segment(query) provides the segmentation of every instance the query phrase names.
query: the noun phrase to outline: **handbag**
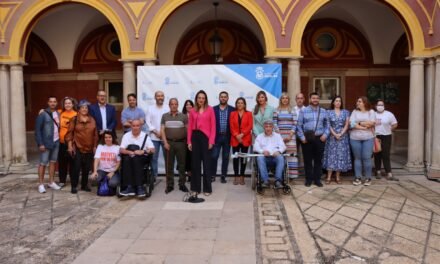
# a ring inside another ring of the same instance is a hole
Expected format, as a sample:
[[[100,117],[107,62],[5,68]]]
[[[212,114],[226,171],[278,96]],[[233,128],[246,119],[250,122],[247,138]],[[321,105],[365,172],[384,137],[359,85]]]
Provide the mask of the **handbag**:
[[[305,137],[307,142],[310,142],[314,140],[315,138],[315,133],[319,122],[320,112],[320,107],[318,107],[318,115],[316,125],[314,130],[312,131],[305,131],[304,134]]]
[[[114,195],[113,189],[109,187],[108,182],[109,180],[107,176],[105,176],[99,181],[98,185],[97,194],[99,196],[110,196]]]
[[[374,138],[373,153],[378,153],[382,151],[381,142],[382,141],[378,138],[376,137]]]
[[[132,144],[128,145],[126,149],[130,151],[134,151],[139,150],[145,149],[144,148],[148,135],[146,134],[144,138],[142,146],[140,146],[136,144]]]

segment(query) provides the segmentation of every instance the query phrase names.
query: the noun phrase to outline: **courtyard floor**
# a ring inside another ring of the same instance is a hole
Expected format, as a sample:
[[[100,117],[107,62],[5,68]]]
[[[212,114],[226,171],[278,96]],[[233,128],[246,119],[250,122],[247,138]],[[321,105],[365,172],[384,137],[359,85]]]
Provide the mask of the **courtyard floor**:
[[[263,195],[257,195],[251,190],[248,178],[245,186],[233,185],[230,178],[227,184],[213,183],[213,194],[200,204],[182,203],[184,194],[177,189],[166,196],[164,192],[164,178],[160,177],[152,196],[144,201],[135,199],[121,200],[115,197],[99,197],[94,193],[81,192],[72,195],[69,186],[59,191],[48,190],[46,194],[37,193],[36,174],[25,172],[0,177],[0,263],[400,263],[437,263],[440,256],[440,182],[426,180],[422,175],[409,175],[399,176],[401,182],[389,182],[375,179],[370,187],[352,186],[348,176],[341,185],[331,184],[321,188],[304,186],[301,178],[292,183],[292,193],[286,196],[280,191],[269,190]]]

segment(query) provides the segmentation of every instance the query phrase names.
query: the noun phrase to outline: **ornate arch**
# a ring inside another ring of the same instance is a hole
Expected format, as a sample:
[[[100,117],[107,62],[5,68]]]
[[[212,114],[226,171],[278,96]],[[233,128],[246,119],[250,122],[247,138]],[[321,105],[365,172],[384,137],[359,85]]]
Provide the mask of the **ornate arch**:
[[[403,23],[406,34],[409,38],[410,48],[412,52],[411,56],[422,56],[426,54],[424,36],[422,28],[416,15],[406,2],[401,0],[383,0],[383,2],[393,8],[393,11],[397,13]],[[292,51],[293,55],[297,56],[301,56],[301,42],[296,40],[302,39],[306,26],[310,21],[312,17],[319,9],[331,0],[313,0],[307,5],[301,13],[295,25],[291,39]]]
[[[167,1],[158,11],[151,22],[148,28],[144,46],[145,53],[148,59],[156,59],[157,44],[160,31],[163,25],[170,15],[174,12],[181,6],[190,0],[174,0],[172,1]],[[238,4],[248,11],[254,18],[262,31],[266,49],[266,56],[270,56],[276,54],[276,44],[275,35],[269,19],[261,8],[255,1],[243,0],[234,0],[234,2]]]
[[[37,1],[20,15],[12,34],[9,48],[10,60],[14,62],[23,61],[24,55],[24,47],[25,47],[32,28],[35,24],[35,21],[39,14],[40,14],[49,8],[64,3],[71,3],[71,2],[84,4],[97,10],[107,18],[115,29],[117,35],[119,39],[121,47],[121,55],[122,59],[128,56],[130,48],[129,44],[130,42],[126,32],[124,24],[110,6],[109,6],[103,1],[77,0],[71,0],[67,2],[64,0],[48,0],[44,1]]]

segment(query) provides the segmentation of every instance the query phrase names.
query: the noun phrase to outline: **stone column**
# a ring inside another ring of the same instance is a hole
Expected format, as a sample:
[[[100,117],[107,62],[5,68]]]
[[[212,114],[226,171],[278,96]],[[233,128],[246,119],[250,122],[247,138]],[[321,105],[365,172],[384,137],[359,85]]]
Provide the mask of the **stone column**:
[[[0,167],[3,167],[4,164],[9,165],[11,156],[10,150],[11,152],[10,141],[10,132],[9,113],[9,73],[8,69],[6,65],[0,65],[0,120],[1,118],[0,125]]]
[[[424,165],[424,117],[424,59],[415,57],[411,59],[410,75],[409,108],[408,140],[408,156],[406,168],[411,171],[419,171],[423,169]]]
[[[431,162],[432,148],[432,139],[433,115],[434,94],[435,78],[435,58],[429,58],[426,62],[426,66],[425,71],[426,69],[425,78],[426,76],[425,83],[426,81],[425,90],[425,138],[425,160],[429,163]]]
[[[431,167],[430,176],[432,176],[440,178],[440,121],[439,123],[440,117],[440,56],[436,58],[435,73],[435,86],[433,104],[433,120],[437,120],[432,125],[433,130],[432,133],[432,150]]]
[[[155,66],[157,61],[156,59],[150,59],[152,60],[148,60],[144,61],[144,66]]]
[[[12,145],[12,159],[11,170],[20,170],[22,166],[28,165],[27,158],[27,153],[25,115],[24,87],[23,72],[23,66],[20,64],[10,65],[10,83],[11,91],[10,95],[11,97],[10,104],[11,114],[11,118],[13,118],[13,123],[11,119],[11,132],[13,136],[11,141]]]
[[[266,57],[265,60],[266,58],[266,63],[269,64],[273,64],[280,63],[280,58],[272,57]]]
[[[135,85],[136,79],[135,70],[135,66],[134,62],[130,61],[124,61],[123,64],[123,106],[124,108],[128,107],[127,96],[128,94],[132,93],[136,93],[136,83]]]
[[[289,58],[288,63],[287,84],[287,92],[291,100],[292,105],[295,101],[295,98],[297,94],[301,91],[301,85],[300,66],[299,57],[295,57],[297,58]]]

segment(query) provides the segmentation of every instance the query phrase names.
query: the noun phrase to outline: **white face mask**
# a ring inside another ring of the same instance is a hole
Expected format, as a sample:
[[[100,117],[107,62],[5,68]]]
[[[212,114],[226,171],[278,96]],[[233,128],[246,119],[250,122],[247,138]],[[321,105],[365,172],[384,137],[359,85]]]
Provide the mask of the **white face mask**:
[[[385,109],[385,107],[383,106],[377,106],[376,108],[378,112],[383,112]]]

